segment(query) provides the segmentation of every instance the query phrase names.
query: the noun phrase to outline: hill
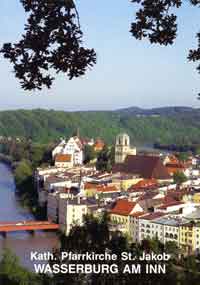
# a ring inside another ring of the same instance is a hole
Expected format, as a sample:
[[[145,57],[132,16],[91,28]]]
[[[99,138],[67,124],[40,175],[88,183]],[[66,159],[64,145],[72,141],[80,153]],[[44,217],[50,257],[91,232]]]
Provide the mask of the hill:
[[[131,137],[133,143],[151,143],[155,142],[166,143],[198,143],[200,140],[200,110],[186,107],[170,107],[151,109],[141,109],[133,106],[132,108],[122,109],[114,111],[89,111],[69,112],[37,109],[33,110],[0,111],[0,136],[23,137],[29,138],[39,142],[47,142],[58,138],[71,136],[79,128],[81,136],[88,137],[101,137],[110,142],[114,140],[116,134],[123,131],[127,132]]]

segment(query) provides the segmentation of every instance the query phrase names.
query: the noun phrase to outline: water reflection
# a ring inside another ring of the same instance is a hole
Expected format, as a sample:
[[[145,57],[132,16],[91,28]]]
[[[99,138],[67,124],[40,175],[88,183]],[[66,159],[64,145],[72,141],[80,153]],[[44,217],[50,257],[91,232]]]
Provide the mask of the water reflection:
[[[49,251],[58,245],[58,239],[55,233],[52,232],[36,231],[33,235],[27,232],[8,233],[6,238],[0,237],[0,257],[2,252],[3,248],[9,248],[13,250],[20,258],[22,263],[26,266],[31,269],[33,268],[33,264],[30,260],[30,254],[31,250],[42,251]],[[15,185],[12,173],[9,168],[5,164],[0,163],[0,221],[15,221],[34,220],[34,218],[27,209],[22,208],[16,198],[15,193]]]

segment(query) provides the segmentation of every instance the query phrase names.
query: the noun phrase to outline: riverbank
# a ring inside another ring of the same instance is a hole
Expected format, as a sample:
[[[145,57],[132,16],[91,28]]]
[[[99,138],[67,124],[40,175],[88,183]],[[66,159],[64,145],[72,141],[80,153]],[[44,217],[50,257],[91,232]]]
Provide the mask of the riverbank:
[[[12,164],[13,162],[11,157],[7,155],[0,153],[0,162],[4,163],[11,167],[12,167]]]
[[[2,253],[5,248],[9,248],[19,257],[22,264],[31,270],[33,270],[33,265],[30,259],[30,253],[32,250],[37,251],[49,251],[51,252],[53,248],[58,248],[60,243],[58,235],[54,232],[38,231],[33,234],[28,233],[28,232],[8,233],[6,239],[0,236],[0,258]],[[36,220],[36,218],[28,208],[23,206],[18,195],[16,195],[16,187],[13,175],[12,169],[8,165],[4,163],[0,163],[0,221],[21,221]]]
[[[29,173],[17,171],[19,165],[20,167],[20,162],[13,162],[13,160],[10,156],[0,153],[0,163],[2,163],[8,166],[12,172],[16,185],[15,191],[16,193],[21,206],[27,209],[34,215],[35,219],[40,220],[44,220],[47,218],[46,213],[46,208],[44,207],[40,207],[38,203],[37,191],[36,190],[34,186],[34,178],[33,171],[30,166],[30,171]],[[22,177],[23,175],[23,179],[21,179]]]

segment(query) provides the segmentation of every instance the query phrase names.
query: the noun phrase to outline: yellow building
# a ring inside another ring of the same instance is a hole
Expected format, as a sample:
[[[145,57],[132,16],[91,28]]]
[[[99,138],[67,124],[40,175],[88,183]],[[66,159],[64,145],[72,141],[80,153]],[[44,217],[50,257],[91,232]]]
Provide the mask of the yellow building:
[[[191,254],[195,252],[196,248],[195,230],[195,227],[193,222],[192,222],[185,224],[181,226],[180,227],[180,248],[187,254]]]
[[[97,184],[93,183],[85,183],[84,186],[84,192],[85,196],[90,197],[95,196],[97,190],[95,189],[99,186]]]
[[[122,191],[127,191],[131,186],[136,184],[143,179],[137,175],[123,174],[119,173],[113,174],[112,179],[112,184],[113,184]]]
[[[113,193],[119,193],[120,191],[116,186],[112,184],[104,185],[100,185],[93,183],[86,183],[84,186],[84,190],[85,196],[90,197],[96,197],[94,196],[104,194],[102,195],[106,196]]]
[[[123,232],[124,233],[129,234],[130,232],[130,215],[137,212],[141,212],[143,211],[142,207],[138,204],[130,201],[127,199],[121,199],[117,200],[114,206],[110,212],[110,218],[113,230],[114,229],[119,230]]]
[[[200,205],[200,193],[195,193],[192,198],[193,202],[195,203],[199,203]]]

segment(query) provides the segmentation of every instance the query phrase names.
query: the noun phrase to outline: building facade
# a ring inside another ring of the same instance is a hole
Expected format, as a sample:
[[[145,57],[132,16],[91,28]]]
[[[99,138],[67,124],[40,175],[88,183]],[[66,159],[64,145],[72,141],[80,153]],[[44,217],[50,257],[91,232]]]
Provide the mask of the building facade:
[[[128,135],[124,133],[121,134],[120,134],[116,137],[115,152],[115,163],[123,163],[128,155],[136,155],[136,148],[131,148],[130,145],[130,139]]]

